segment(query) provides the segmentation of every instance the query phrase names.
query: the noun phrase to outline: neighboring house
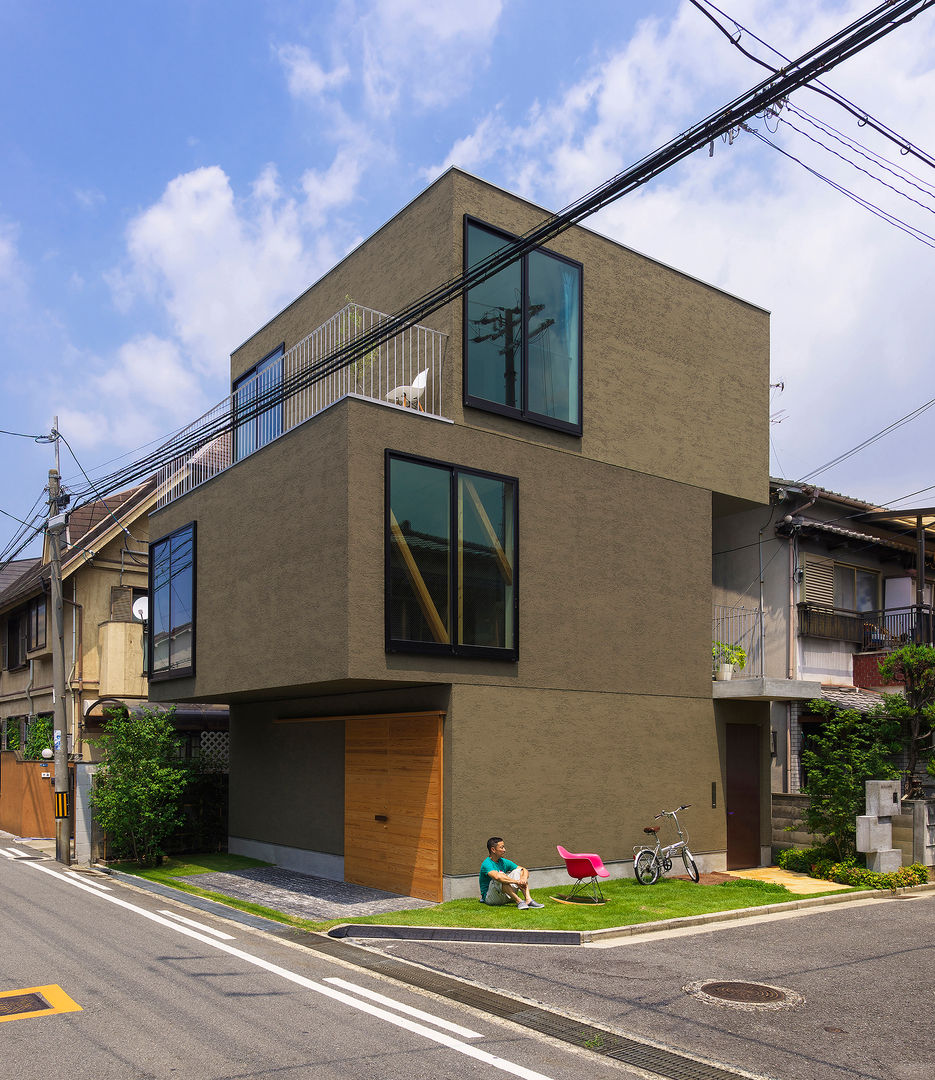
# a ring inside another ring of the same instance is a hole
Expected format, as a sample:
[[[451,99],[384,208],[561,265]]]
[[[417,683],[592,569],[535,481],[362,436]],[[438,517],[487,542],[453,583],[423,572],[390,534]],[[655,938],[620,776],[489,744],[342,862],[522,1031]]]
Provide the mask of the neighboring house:
[[[932,583],[935,578],[935,510],[925,508],[892,512],[821,488],[774,479],[770,481],[771,508],[726,516],[716,523],[714,535],[715,639],[745,646],[748,664],[728,683],[716,684],[715,693],[723,699],[768,701],[771,715],[772,790],[797,793],[801,785],[801,751],[810,724],[817,722],[807,703],[819,697],[866,712],[884,688],[878,670],[879,659],[905,642],[933,643]],[[919,563],[924,567],[919,586]]]
[[[93,740],[100,735],[107,708],[137,709],[148,702],[142,623],[131,614],[134,601],[148,595],[148,514],[157,499],[154,478],[132,489],[81,506],[69,513],[62,539],[63,612],[66,692],[65,715],[69,754],[73,760],[96,760],[99,755]],[[53,718],[52,673],[53,620],[51,611],[49,542],[46,537],[42,558],[13,561],[0,570],[0,749],[23,749],[35,720]],[[203,730],[226,731],[226,712],[223,708],[185,705],[178,708],[176,723],[188,755],[196,751],[197,733]]]
[[[453,168],[231,355],[232,395],[180,436],[201,448],[181,456],[160,476],[160,500],[151,518],[150,694],[154,700],[231,703],[230,849],[305,871],[428,898],[475,895],[487,836],[501,834],[540,884],[567,879],[555,846],[598,852],[620,872],[655,813],[687,801],[692,844],[705,867],[758,864],[769,851],[768,707],[712,700],[710,650],[712,519],[741,508],[767,510],[768,315],[760,309],[577,226],[348,367],[304,387],[301,374],[339,346],[544,219],[544,210]],[[745,836],[729,833],[724,802],[743,799]]]

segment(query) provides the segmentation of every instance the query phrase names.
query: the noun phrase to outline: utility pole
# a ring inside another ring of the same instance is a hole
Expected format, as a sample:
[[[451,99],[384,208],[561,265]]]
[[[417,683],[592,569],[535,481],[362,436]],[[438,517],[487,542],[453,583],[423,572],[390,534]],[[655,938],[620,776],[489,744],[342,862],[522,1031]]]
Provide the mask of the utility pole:
[[[57,422],[56,416],[54,424],[56,467],[48,471],[49,515],[47,527],[50,545],[51,579],[51,594],[53,625],[52,659],[53,664],[54,746],[54,786],[56,841],[56,860],[65,865],[71,865],[70,790],[69,779],[66,710],[63,598],[60,543],[61,534],[67,522],[67,515],[62,511]]]

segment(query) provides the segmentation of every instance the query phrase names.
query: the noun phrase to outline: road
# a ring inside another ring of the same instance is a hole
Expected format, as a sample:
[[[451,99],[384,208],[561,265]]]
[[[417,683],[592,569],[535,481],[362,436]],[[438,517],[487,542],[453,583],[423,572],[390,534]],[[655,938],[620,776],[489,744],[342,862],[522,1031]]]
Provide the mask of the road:
[[[77,1010],[30,1016],[17,1014],[0,1024],[0,1076],[26,1080],[104,1080],[260,1078],[400,1078],[520,1077],[524,1080],[575,1080],[585,1073],[596,1080],[634,1076],[623,1066],[524,1031],[451,1002],[442,1001],[288,943],[139,890],[66,870],[53,861],[16,857],[29,851],[4,840],[0,845],[0,995],[54,985]],[[56,1001],[57,990],[43,994]]]
[[[380,946],[388,955],[536,999],[556,1011],[585,1017],[609,1030],[658,1042],[673,1049],[694,1053],[736,1069],[785,1080],[933,1080],[935,1076],[935,892],[929,891],[848,903],[618,939],[607,947],[556,948],[399,941]],[[748,981],[787,990],[799,997],[794,1007],[760,1011],[715,1004],[687,993],[685,987],[703,980]]]

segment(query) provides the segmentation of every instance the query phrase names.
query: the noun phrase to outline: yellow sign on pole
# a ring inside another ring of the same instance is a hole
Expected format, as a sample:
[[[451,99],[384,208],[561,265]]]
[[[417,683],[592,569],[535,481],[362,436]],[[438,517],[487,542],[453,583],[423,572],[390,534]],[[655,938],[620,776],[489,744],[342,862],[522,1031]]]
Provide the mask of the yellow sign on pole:
[[[69,816],[68,797],[68,792],[55,792],[55,819],[67,818]]]

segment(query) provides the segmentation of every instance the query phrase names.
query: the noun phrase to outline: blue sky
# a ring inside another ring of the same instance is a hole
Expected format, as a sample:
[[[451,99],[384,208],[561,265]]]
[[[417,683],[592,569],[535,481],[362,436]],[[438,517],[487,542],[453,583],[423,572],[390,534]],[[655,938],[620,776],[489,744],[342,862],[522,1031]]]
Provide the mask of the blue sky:
[[[378,0],[312,4],[207,0],[29,4],[0,1],[0,429],[47,433],[53,417],[89,472],[193,419],[228,392],[228,354],[249,334],[406,203],[452,163],[552,209],[560,208],[759,80],[763,71],[744,58],[688,2],[592,2],[577,8],[550,0]],[[873,216],[750,135],[702,152],[589,221],[592,228],[771,310],[774,382],[773,472],[795,480],[916,408],[930,397],[932,249]],[[829,75],[827,82],[923,148],[935,151],[935,14],[929,12]],[[923,187],[935,178],[832,105],[803,89],[792,102],[917,174],[916,204],[875,183],[787,126],[792,117],[755,121],[757,129],[792,153],[933,235],[935,204]],[[815,480],[852,496],[886,503],[935,483],[928,460],[934,410]],[[719,5],[766,41],[795,56],[873,5],[851,2],[724,0]],[[49,446],[0,434],[0,509],[24,517],[40,493],[53,457]],[[0,548],[17,529],[0,516]],[[63,447],[63,475],[77,477],[78,469]],[[741,43],[771,58],[746,35]]]

